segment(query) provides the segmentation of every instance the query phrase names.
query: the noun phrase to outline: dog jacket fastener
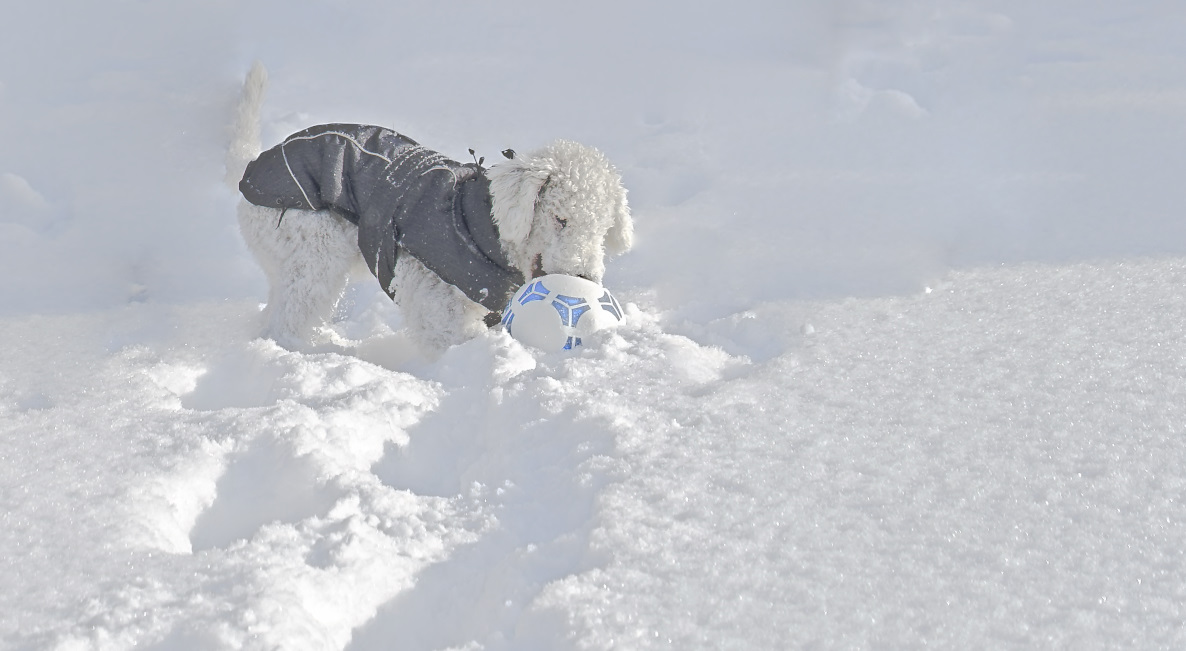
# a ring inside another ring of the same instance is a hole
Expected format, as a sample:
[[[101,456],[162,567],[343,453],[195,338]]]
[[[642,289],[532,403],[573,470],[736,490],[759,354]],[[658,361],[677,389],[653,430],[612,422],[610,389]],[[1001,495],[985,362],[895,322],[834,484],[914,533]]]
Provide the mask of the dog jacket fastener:
[[[493,311],[499,311],[524,279],[505,258],[492,217],[489,181],[480,165],[458,163],[391,130],[375,126],[348,124],[330,124],[311,127],[293,134],[249,164],[238,188],[251,204],[282,209],[333,210],[358,226],[358,244],[366,262],[388,295],[394,297],[391,285],[397,256],[405,251],[472,300]]]

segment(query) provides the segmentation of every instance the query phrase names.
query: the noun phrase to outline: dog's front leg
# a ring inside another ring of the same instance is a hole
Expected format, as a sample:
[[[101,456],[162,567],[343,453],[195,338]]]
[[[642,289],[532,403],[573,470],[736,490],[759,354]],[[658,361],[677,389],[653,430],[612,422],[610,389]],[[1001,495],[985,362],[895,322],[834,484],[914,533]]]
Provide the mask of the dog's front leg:
[[[429,355],[438,354],[448,347],[464,342],[477,336],[486,330],[484,318],[488,312],[486,308],[468,299],[460,290],[444,281],[411,256],[404,253],[397,260],[394,276],[395,298],[409,336]]]

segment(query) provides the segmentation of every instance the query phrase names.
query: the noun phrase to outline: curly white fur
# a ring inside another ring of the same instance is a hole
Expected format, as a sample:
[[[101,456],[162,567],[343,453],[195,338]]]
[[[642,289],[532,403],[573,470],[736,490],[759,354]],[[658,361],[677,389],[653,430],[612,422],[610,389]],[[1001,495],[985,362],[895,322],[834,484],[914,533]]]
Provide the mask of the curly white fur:
[[[616,255],[629,249],[633,242],[633,226],[620,176],[598,150],[570,141],[561,140],[526,156],[495,165],[488,171],[493,202],[493,213],[503,248],[517,269],[583,276],[600,283],[604,275],[606,254]]]
[[[527,278],[552,272],[580,276],[601,283],[605,270],[605,257],[627,251],[633,244],[633,224],[619,174],[598,150],[563,139],[527,155],[492,166],[487,172],[491,185],[493,215],[502,247],[512,265]],[[287,347],[297,348],[316,343],[344,290],[349,272],[362,264],[355,225],[330,211],[277,210],[253,205],[243,200],[237,212],[245,241],[267,275],[270,287],[263,334]],[[405,252],[398,258],[392,287],[409,335],[430,354],[474,337],[484,330],[487,311]],[[248,163],[260,153],[259,120],[266,74],[258,62],[246,77],[227,157],[227,181],[236,185]]]

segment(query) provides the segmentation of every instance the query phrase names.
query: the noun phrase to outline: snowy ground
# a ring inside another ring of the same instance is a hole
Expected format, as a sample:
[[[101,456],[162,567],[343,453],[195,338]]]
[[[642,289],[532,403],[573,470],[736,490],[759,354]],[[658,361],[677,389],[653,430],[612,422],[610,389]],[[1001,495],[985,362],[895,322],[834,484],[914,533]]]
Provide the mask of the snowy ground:
[[[800,646],[1170,648],[1186,644],[1186,501],[1186,261],[1168,260],[1056,267],[1024,266],[955,274],[930,292],[908,297],[769,306],[708,325],[698,339],[742,347],[776,321],[794,329],[777,352],[760,362],[663,330],[645,313],[580,357],[535,356],[499,333],[465,345],[412,375],[366,360],[392,344],[383,331],[363,338],[353,353],[295,354],[249,337],[254,304],[197,304],[168,310],[134,306],[78,317],[30,317],[5,320],[3,369],[24,369],[28,375],[3,377],[5,501],[6,603],[0,633],[17,648],[613,648],[795,648]]]
[[[374,649],[1183,648],[1186,634],[1186,220],[1182,220],[1186,98],[1185,11],[1165,3],[875,2],[593,3],[567,9],[534,0],[410,9],[379,2],[28,3],[0,11],[0,648],[23,649]],[[225,129],[237,82],[255,57],[272,69],[265,140],[326,120],[390,125],[456,157],[570,137],[601,147],[623,170],[638,225],[639,248],[611,265],[606,282],[628,305],[628,322],[575,356],[543,356],[495,332],[431,360],[421,359],[398,333],[399,316],[370,282],[353,285],[337,318],[342,347],[297,354],[255,337],[263,280],[235,233],[232,193],[220,184]]]

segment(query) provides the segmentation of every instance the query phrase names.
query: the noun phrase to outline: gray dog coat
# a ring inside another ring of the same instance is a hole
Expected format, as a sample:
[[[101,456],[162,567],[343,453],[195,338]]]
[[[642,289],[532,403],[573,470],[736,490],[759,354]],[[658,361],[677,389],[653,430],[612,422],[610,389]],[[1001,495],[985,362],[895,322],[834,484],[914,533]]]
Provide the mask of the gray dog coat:
[[[238,189],[252,204],[279,209],[332,210],[358,225],[358,246],[368,266],[388,295],[394,298],[393,273],[399,254],[411,255],[446,282],[460,289],[468,298],[493,311],[500,311],[525,277],[510,264],[502,250],[491,209],[490,184],[483,168],[474,163],[462,164],[426,148],[407,137],[382,127],[347,124],[331,124],[311,127],[291,135],[280,144],[264,152],[247,167]]]

